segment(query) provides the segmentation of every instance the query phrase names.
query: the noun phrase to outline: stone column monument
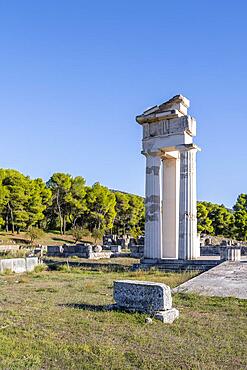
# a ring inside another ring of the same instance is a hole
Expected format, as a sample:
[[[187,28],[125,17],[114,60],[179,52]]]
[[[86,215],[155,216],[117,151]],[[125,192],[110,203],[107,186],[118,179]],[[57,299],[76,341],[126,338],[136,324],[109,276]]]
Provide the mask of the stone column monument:
[[[137,122],[143,126],[143,153],[146,158],[146,217],[145,230],[144,263],[153,263],[168,259],[191,260],[200,256],[200,248],[197,233],[196,202],[196,154],[199,149],[193,142],[193,138],[196,134],[196,120],[186,113],[189,106],[189,100],[181,95],[177,95],[163,104],[147,109],[143,114],[136,117]]]

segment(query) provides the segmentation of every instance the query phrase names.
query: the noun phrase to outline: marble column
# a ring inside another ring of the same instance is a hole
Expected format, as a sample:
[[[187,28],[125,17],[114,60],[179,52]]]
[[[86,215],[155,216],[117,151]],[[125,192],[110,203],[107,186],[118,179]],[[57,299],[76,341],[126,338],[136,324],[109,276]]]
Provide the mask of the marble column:
[[[162,213],[162,239],[163,243],[162,248],[162,258],[174,259],[178,259],[179,228],[179,199],[180,177],[180,172],[179,163],[178,152],[173,152],[174,156],[168,153],[166,155],[163,159],[163,172]]]
[[[161,232],[162,228],[161,221],[161,166],[162,162],[160,157],[160,153],[156,152],[154,153],[144,153],[146,157],[146,210],[145,233],[144,258],[149,259],[161,259],[162,255],[162,245]]]
[[[184,147],[180,149],[180,199],[179,222],[179,250],[178,257],[181,259],[196,259],[200,254],[200,252],[197,234],[197,215],[196,192],[196,156],[197,148],[192,145]]]

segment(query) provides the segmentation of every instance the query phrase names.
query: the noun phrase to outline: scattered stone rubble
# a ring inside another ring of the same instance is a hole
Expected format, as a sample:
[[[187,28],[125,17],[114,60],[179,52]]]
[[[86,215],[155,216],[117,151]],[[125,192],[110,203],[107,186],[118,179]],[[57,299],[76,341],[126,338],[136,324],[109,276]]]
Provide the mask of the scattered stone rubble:
[[[104,249],[106,249],[110,250],[114,253],[114,257],[120,256],[124,249],[128,251],[129,251],[128,257],[138,258],[142,258],[144,254],[144,237],[142,236],[135,239],[126,235],[121,236],[123,237],[119,237],[116,235],[106,235],[103,239],[103,245]],[[124,255],[127,255],[126,251]]]
[[[229,239],[223,239],[219,237],[214,237],[206,235],[202,235],[200,239],[200,255],[203,256],[220,256],[220,259],[227,260],[232,260],[238,258],[238,257],[232,257],[237,254],[239,257],[239,252],[242,256],[247,256],[247,249],[246,242],[239,242]]]
[[[131,245],[130,247],[129,245],[130,252],[131,257],[136,258],[142,258],[144,255],[144,245]]]
[[[81,258],[92,259],[107,259],[111,257],[112,253],[111,251],[106,251],[101,249],[103,248],[99,245],[92,245],[87,243],[83,244],[77,244],[71,245],[65,244],[62,246],[47,246],[47,256],[60,257],[67,257],[76,256]]]
[[[108,235],[103,238],[103,247],[99,245],[92,245],[88,243],[66,244],[59,246],[47,246],[47,256],[67,257],[74,256],[89,259],[107,259],[113,257],[118,257],[125,256],[142,259],[144,255],[144,236],[136,239],[125,236],[119,238],[115,235]],[[241,245],[241,246],[237,243],[230,240],[221,240],[205,235],[207,236],[202,236],[200,244],[200,256],[220,256],[220,259],[225,260],[236,260],[241,252],[241,255],[247,255],[247,246]],[[41,254],[41,257],[45,250],[43,245],[40,251],[40,248],[34,251],[33,255]],[[240,251],[235,251],[236,247]]]

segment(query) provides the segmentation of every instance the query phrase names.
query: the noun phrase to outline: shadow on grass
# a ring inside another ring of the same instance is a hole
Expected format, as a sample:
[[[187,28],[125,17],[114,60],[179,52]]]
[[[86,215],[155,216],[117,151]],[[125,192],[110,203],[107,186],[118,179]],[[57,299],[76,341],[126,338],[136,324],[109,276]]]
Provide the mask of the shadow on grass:
[[[8,239],[12,241],[13,242],[15,242],[15,244],[18,244],[16,245],[21,244],[30,245],[30,240],[24,239],[26,238],[21,238],[9,237]]]
[[[152,316],[153,314],[145,309],[141,310],[137,309],[118,306],[116,303],[105,305],[98,305],[83,303],[80,304],[76,303],[69,303],[67,304],[59,304],[60,307],[76,309],[87,311],[96,312],[106,312],[108,311],[134,315],[132,314],[141,315],[141,317],[144,313],[145,315],[147,314]]]
[[[101,305],[97,305],[82,303],[81,304],[75,303],[70,303],[66,304],[59,304],[60,307],[70,308],[75,309],[86,310],[95,312],[104,311],[120,311],[120,308],[115,304]]]
[[[101,263],[96,261],[92,261],[88,260],[87,262],[75,261],[69,260],[69,266],[72,267],[71,272],[73,272],[73,268],[81,268],[89,271],[93,271],[110,272],[108,273],[115,272],[123,272],[132,271],[132,266],[114,263]],[[57,261],[50,258],[44,258],[44,262],[48,265],[50,270],[59,270],[59,266],[67,264],[66,258],[64,261]]]
[[[67,243],[71,243],[73,242],[69,240],[61,237],[52,237],[51,239],[55,241],[57,241]]]
[[[73,240],[67,239],[60,236],[61,237],[52,237],[51,239],[55,241],[67,243],[65,244],[76,244]],[[90,243],[90,244],[92,243],[86,240],[81,240],[80,243]]]

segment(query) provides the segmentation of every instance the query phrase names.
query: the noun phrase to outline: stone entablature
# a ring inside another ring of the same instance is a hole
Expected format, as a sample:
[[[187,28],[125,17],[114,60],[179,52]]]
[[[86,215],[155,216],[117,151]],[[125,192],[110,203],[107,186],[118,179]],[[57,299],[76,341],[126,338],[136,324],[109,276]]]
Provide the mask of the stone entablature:
[[[193,117],[189,116],[183,116],[178,118],[164,119],[156,121],[152,121],[146,120],[143,124],[143,139],[147,139],[153,137],[161,136],[165,136],[177,134],[182,134],[185,132],[191,136],[196,136],[196,121]]]
[[[184,115],[187,115],[187,109],[188,109],[190,105],[190,101],[188,99],[181,95],[177,95],[165,102],[160,105],[157,105],[152,107],[145,110],[142,115],[137,116],[137,122],[141,124],[147,121],[145,117],[149,117],[147,118],[150,122],[156,120],[161,119],[164,117],[171,118],[176,117],[180,117]]]

